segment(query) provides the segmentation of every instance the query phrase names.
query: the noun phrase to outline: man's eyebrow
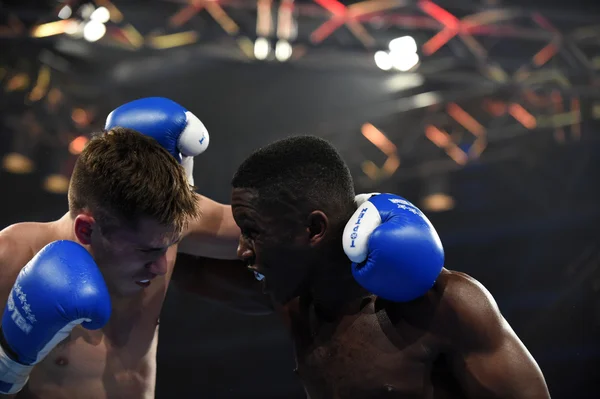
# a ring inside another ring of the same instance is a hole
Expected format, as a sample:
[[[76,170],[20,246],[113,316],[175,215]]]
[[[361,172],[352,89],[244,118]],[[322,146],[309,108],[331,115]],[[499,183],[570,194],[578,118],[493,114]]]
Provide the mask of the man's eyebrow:
[[[161,251],[166,249],[181,242],[184,237],[180,235],[176,240],[172,242],[167,246],[156,247],[148,246],[149,247],[144,246],[140,246],[139,249],[146,251]]]

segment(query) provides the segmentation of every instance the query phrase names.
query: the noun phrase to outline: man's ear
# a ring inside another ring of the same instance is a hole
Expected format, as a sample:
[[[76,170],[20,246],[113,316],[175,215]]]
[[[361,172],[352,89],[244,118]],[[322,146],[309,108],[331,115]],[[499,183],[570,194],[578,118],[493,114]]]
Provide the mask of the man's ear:
[[[308,217],[307,230],[309,237],[309,243],[311,246],[315,246],[319,244],[323,239],[328,231],[329,225],[329,221],[327,216],[321,211],[312,211]]]
[[[74,229],[75,235],[80,243],[84,245],[91,245],[91,240],[92,232],[96,225],[95,220],[91,215],[83,213],[76,216],[74,225]]]

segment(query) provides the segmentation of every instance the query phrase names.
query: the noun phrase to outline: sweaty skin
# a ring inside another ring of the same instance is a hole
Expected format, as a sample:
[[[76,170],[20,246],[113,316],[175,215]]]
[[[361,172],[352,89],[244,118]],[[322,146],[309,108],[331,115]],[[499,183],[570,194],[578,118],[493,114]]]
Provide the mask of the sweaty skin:
[[[242,233],[237,254],[250,268],[264,276],[262,283],[266,292],[274,299],[295,344],[296,370],[310,399],[433,398],[485,398],[540,399],[549,398],[548,390],[538,365],[503,317],[490,293],[479,283],[467,275],[443,269],[434,286],[423,296],[410,302],[398,303],[387,301],[365,292],[352,277],[350,264],[341,247],[339,233],[332,227],[332,241],[326,241],[328,221],[322,212],[311,212],[314,221],[317,216],[320,223],[294,223],[297,214],[260,209],[257,191],[234,188],[232,192],[232,211]]]
[[[5,397],[52,399],[67,398],[72,399],[109,398],[154,399],[159,317],[162,306],[173,272],[178,247],[176,243],[166,250],[166,261],[151,271],[157,275],[147,288],[138,288],[131,280],[130,285],[139,292],[123,298],[112,298],[113,311],[108,324],[100,330],[89,331],[79,326],[40,363],[34,367],[28,383],[19,394]],[[0,232],[0,305],[4,308],[9,294],[19,272],[36,253],[51,242],[63,239],[76,240],[73,234],[72,221],[68,214],[59,220],[48,223],[21,223],[13,225]],[[223,215],[230,215],[229,207],[222,205],[198,195],[198,201],[203,210],[201,219],[189,226],[186,239],[202,243],[195,248],[195,254],[201,254],[204,248],[208,256],[235,258],[235,249],[240,231],[231,220],[222,220]],[[209,260],[204,268],[196,262],[196,275],[203,284],[203,295],[209,299],[214,295],[220,295],[214,300],[226,302],[227,286],[220,292],[208,289],[208,283],[221,281],[223,273],[227,273],[227,262],[221,262],[218,267],[211,268]],[[245,298],[243,310],[252,313],[252,299],[248,300],[237,286],[236,298]],[[249,271],[236,268],[246,275]]]
[[[389,302],[375,296],[366,296],[347,303],[342,314],[322,316],[309,297],[296,298],[281,310],[294,340],[297,365],[296,372],[304,384],[307,394],[311,399],[424,398],[550,398],[541,372],[534,360],[499,312],[488,292],[478,283],[466,275],[444,269],[439,279],[426,296],[412,302],[402,304]]]

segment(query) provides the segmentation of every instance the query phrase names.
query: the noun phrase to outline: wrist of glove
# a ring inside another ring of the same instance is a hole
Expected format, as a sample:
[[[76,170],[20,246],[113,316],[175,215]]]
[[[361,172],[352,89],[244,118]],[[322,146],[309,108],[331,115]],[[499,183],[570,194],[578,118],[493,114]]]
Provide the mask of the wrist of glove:
[[[4,345],[0,343],[0,394],[16,394],[25,386],[29,379],[29,375],[33,369],[33,365],[24,365],[17,362],[7,353],[8,349],[5,351]]]
[[[343,247],[346,254],[352,262],[352,271],[357,282],[369,291],[385,299],[400,302],[406,302],[422,296],[433,286],[443,267],[444,257],[442,245],[437,233],[425,215],[415,206],[404,198],[391,194],[372,193],[355,196],[358,208],[346,225],[343,235]]]
[[[182,156],[182,159],[181,164],[184,169],[185,170],[187,179],[190,186],[194,186],[193,167],[194,169],[194,158],[190,156]]]

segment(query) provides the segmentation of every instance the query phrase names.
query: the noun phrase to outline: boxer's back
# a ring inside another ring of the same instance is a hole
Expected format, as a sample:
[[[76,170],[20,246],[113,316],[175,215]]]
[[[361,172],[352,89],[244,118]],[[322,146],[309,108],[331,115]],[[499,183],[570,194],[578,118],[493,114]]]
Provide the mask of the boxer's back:
[[[175,248],[170,248],[169,274],[156,278],[143,294],[126,303],[113,301],[113,313],[108,324],[100,330],[90,331],[79,326],[40,363],[34,367],[27,386],[18,394],[17,398],[104,398],[112,397],[143,398],[154,398],[155,364],[158,330],[158,318],[174,262]],[[0,304],[4,310],[6,301],[19,272],[36,253],[49,243],[64,238],[57,231],[58,222],[45,223],[22,223],[11,226],[0,232]]]

